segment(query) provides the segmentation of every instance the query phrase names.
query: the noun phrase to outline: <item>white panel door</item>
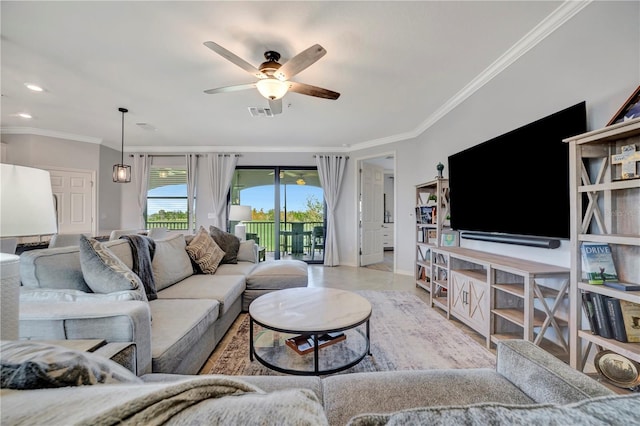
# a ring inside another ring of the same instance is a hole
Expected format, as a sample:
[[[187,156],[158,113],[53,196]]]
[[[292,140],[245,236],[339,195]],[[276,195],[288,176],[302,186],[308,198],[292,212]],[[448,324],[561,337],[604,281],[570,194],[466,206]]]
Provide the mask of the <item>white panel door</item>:
[[[56,204],[58,224],[58,233],[85,233],[90,235],[94,235],[94,201],[93,172],[89,171],[74,171],[49,169],[51,180],[53,193],[56,200]]]
[[[384,169],[380,166],[364,163],[362,163],[361,176],[361,248],[360,265],[363,266],[383,262],[384,258],[383,246],[384,204]]]

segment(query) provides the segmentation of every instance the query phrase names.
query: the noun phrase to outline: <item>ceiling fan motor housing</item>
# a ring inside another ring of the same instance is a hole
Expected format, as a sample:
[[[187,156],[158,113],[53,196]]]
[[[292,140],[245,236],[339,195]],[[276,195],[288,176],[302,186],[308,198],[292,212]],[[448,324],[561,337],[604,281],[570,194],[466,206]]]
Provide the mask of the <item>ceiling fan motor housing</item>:
[[[267,61],[263,62],[259,67],[260,71],[270,76],[272,76],[275,71],[281,67],[281,64],[277,62],[281,56],[278,52],[272,51],[265,51],[264,56]]]

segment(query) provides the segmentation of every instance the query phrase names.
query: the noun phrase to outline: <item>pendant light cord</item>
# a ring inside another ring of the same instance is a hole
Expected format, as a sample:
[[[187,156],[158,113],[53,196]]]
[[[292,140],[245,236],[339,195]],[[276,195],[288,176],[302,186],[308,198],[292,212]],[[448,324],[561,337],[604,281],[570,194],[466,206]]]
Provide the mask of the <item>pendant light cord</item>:
[[[119,108],[119,110],[122,114],[121,138],[121,165],[124,165],[124,114],[129,111],[125,108]]]

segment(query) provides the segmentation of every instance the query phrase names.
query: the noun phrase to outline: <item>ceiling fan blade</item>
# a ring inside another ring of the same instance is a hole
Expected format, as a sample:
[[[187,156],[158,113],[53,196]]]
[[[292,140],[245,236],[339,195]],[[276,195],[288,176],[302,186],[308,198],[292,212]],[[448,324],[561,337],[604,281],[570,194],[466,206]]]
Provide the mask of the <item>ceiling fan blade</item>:
[[[276,100],[269,100],[269,104],[272,114],[281,114],[282,112],[282,99],[278,99]]]
[[[295,92],[301,94],[322,98],[334,100],[338,99],[340,93],[336,92],[326,89],[298,82],[288,81],[289,87],[289,91]]]
[[[256,83],[249,83],[245,84],[237,85],[217,88],[205,90],[204,93],[209,94],[213,94],[231,92],[244,90],[251,89],[256,87]]]
[[[315,44],[292,58],[281,66],[274,74],[276,78],[282,81],[288,80],[317,61],[328,52],[323,47],[318,44]]]
[[[254,76],[261,79],[264,78],[268,77],[254,66],[249,63],[233,53],[219,45],[211,41],[207,41],[203,43],[203,44],[226,59],[240,67]]]

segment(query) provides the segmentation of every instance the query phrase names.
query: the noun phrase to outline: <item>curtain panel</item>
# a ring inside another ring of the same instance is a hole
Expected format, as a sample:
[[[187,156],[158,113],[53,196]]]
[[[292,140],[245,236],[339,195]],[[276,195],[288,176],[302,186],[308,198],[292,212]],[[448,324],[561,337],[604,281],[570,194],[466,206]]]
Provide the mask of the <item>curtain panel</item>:
[[[214,215],[213,225],[223,230],[226,230],[227,218],[227,197],[238,160],[239,154],[223,154],[211,153],[207,155],[207,159],[210,187],[210,193]]]
[[[335,223],[335,210],[338,202],[346,165],[348,157],[340,155],[322,155],[318,154],[315,156],[318,169],[319,179],[324,192],[324,196],[327,206],[327,226],[325,238],[324,266],[339,266],[339,258],[338,241]]]
[[[145,214],[147,202],[147,197],[149,176],[149,172],[152,159],[148,154],[133,154],[134,163],[133,168],[133,173],[137,194],[137,203],[138,211],[139,229],[145,229],[146,227]]]
[[[198,164],[198,154],[186,154],[185,157],[187,169],[187,197],[188,229],[192,232],[196,232],[195,213],[195,208],[194,204],[195,196],[195,190],[197,186]]]

